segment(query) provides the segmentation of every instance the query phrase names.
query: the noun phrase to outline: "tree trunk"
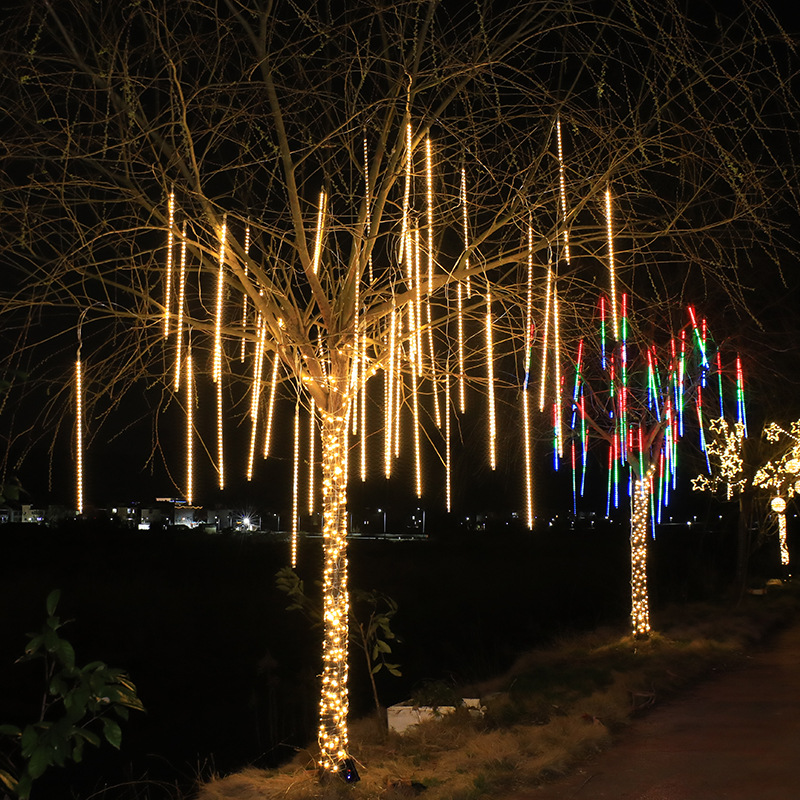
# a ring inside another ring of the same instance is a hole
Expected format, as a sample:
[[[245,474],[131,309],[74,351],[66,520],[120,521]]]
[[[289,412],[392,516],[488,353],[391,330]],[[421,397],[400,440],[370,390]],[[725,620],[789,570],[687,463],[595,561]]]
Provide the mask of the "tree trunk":
[[[348,617],[349,613],[346,508],[347,473],[346,466],[346,412],[341,408],[332,413],[322,413],[322,469],[324,565],[323,582],[323,662],[318,739],[320,749],[319,766],[323,772],[339,772],[348,756],[347,714],[348,710]]]
[[[649,528],[651,477],[654,470],[652,466],[643,477],[636,479],[632,501],[633,505],[631,520],[631,543],[632,631],[635,638],[646,638],[650,634],[649,605],[647,582],[647,540]]]

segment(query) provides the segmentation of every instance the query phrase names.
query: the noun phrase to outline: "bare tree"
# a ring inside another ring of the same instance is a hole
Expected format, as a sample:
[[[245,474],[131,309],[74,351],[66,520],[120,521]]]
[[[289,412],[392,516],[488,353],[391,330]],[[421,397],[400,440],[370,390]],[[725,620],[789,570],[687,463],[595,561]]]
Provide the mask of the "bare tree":
[[[415,0],[390,4],[204,1],[109,3],[34,1],[5,12],[0,43],[4,64],[0,258],[9,277],[1,299],[9,396],[48,382],[54,389],[37,422],[36,433],[62,421],[70,385],[51,352],[72,348],[80,315],[92,320],[92,364],[97,390],[82,397],[89,419],[108,414],[134,383],[161,381],[164,403],[175,393],[191,418],[194,381],[209,373],[216,387],[219,421],[213,455],[220,485],[225,481],[224,425],[235,413],[250,419],[254,434],[276,380],[321,420],[326,600],[318,761],[325,772],[347,767],[347,568],[345,518],[349,430],[364,432],[366,383],[380,370],[385,474],[396,455],[401,407],[417,456],[424,436],[438,436],[422,411],[440,423],[442,459],[449,461],[450,419],[478,389],[488,400],[487,435],[493,460],[495,387],[531,385],[532,327],[558,302],[561,339],[551,339],[547,391],[559,396],[560,343],[578,334],[608,272],[610,226],[619,283],[640,302],[667,307],[690,290],[747,312],[751,289],[765,279],[780,285],[786,253],[793,253],[796,171],[790,136],[796,128],[796,103],[790,88],[795,48],[764,2],[753,2],[733,21],[697,5],[691,18],[673,5],[632,0],[601,12],[593,2],[456,3]],[[495,363],[513,364],[501,381]]]

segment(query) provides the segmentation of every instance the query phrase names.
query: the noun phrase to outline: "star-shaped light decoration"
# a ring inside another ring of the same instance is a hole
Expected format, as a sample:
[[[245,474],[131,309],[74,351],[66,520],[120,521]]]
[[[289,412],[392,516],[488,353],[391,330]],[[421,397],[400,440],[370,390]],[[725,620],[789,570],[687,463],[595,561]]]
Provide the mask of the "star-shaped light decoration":
[[[700,475],[691,482],[694,491],[717,491],[724,486],[727,500],[731,500],[734,495],[742,491],[747,484],[742,456],[742,450],[745,437],[745,427],[743,423],[737,422],[731,425],[722,416],[711,420],[708,426],[713,435],[707,445],[707,453],[713,461],[712,471],[708,477]]]

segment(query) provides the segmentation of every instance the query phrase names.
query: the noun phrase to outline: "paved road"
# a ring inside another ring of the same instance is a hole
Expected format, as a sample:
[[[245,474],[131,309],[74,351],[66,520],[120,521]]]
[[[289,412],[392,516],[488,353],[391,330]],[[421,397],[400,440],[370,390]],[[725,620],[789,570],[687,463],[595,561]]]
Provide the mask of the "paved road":
[[[796,625],[778,635],[767,650],[750,656],[744,665],[704,683],[679,700],[656,709],[627,728],[613,748],[584,763],[576,773],[564,779],[502,800],[800,800],[800,625]]]

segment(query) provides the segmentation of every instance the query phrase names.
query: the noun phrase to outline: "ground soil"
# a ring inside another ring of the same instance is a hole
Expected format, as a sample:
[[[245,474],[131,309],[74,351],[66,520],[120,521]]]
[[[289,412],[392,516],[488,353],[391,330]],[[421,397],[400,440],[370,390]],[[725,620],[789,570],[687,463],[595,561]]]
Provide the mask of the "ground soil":
[[[766,647],[748,656],[740,666],[706,681],[678,700],[657,708],[632,723],[609,750],[580,765],[572,775],[541,787],[510,795],[501,800],[713,800],[797,800],[800,796],[800,622],[773,637]]]

